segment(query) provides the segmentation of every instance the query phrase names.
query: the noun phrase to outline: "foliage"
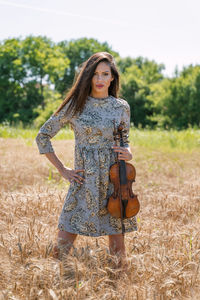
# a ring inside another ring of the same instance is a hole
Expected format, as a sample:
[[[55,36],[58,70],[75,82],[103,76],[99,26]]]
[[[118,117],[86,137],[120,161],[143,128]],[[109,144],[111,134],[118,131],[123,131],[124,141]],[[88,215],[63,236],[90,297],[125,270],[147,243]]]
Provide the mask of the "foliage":
[[[168,117],[164,120],[166,124],[171,127],[175,127],[179,129],[186,128],[190,126],[194,127],[200,125],[200,66],[189,66],[188,68],[184,68],[179,77],[172,79],[169,87],[169,91],[167,96],[163,97],[163,107],[165,107],[165,110],[162,110],[162,114]]]
[[[6,121],[10,124],[15,125],[21,122],[26,126],[33,124],[37,127],[42,125],[46,120],[57,108],[63,99],[67,90],[72,86],[74,78],[82,63],[90,57],[94,52],[105,51],[110,52],[114,56],[121,75],[121,80],[120,97],[126,99],[130,105],[131,111],[131,121],[137,128],[171,128],[182,129],[190,127],[199,127],[200,113],[200,65],[184,67],[180,73],[176,68],[173,79],[165,77],[162,73],[165,66],[157,63],[153,60],[149,60],[140,56],[135,58],[129,57],[121,58],[117,52],[113,51],[107,42],[101,43],[95,39],[81,38],[76,40],[62,41],[56,44],[50,39],[44,36],[29,36],[24,39],[18,38],[13,38],[5,40],[0,43],[0,122]]]
[[[200,79],[200,66],[194,66],[190,65],[189,67],[185,67],[181,73],[176,75],[176,77],[168,79],[166,78],[160,82],[152,86],[153,93],[148,96],[148,99],[154,102],[156,109],[155,113],[151,119],[155,121],[159,127],[182,129],[190,127],[199,127],[200,121]]]
[[[157,129],[158,128],[167,128],[167,123],[169,122],[170,118],[171,117],[166,114],[166,107],[164,103],[164,99],[168,97],[169,97],[170,91],[171,80],[167,78],[165,78],[161,81],[150,84],[150,92],[148,96],[147,94],[147,100],[151,103],[153,103],[153,114],[148,118],[150,119],[152,123],[156,124]]]
[[[118,62],[120,70],[124,72],[121,77],[122,78],[121,91],[121,96],[126,99],[129,103],[131,108],[131,120],[135,126],[143,126],[141,127],[151,126],[155,123],[151,117],[156,109],[152,100],[149,96],[153,94],[153,89],[151,88],[154,84],[159,82],[163,79],[163,75],[161,73],[164,67],[163,65],[159,65],[152,61],[139,57],[138,59],[133,60],[129,58],[119,60]]]
[[[31,123],[37,115],[34,111],[34,108],[41,104],[44,109],[44,97],[43,92],[45,84],[53,85],[57,77],[61,77],[64,73],[65,68],[68,66],[69,60],[65,58],[59,46],[55,45],[51,40],[44,37],[36,37],[29,36],[25,40],[17,39],[9,39],[4,41],[0,46],[0,108],[0,122],[7,120],[11,123],[17,123],[20,119],[24,124]]]
[[[64,56],[63,52],[59,46],[54,44],[51,40],[44,37],[29,37],[24,40],[22,44],[23,48],[23,61],[26,68],[29,72],[28,77],[36,81],[40,89],[41,99],[41,104],[44,109],[43,83],[47,83],[50,84],[54,84],[57,79],[63,77],[65,70],[69,65],[69,59]]]
[[[44,89],[44,109],[43,109],[41,104],[36,108],[34,110],[35,114],[36,112],[38,116],[37,119],[36,117],[33,123],[37,128],[43,125],[46,120],[54,113],[62,102],[61,95],[57,92],[53,90],[52,90],[46,86]]]

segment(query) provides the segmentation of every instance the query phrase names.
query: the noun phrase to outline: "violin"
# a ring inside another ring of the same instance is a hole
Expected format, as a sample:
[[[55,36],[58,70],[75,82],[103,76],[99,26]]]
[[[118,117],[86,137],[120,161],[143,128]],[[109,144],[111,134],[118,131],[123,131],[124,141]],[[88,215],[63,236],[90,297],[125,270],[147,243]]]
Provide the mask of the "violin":
[[[134,216],[138,213],[140,208],[140,204],[137,196],[132,190],[132,183],[135,182],[136,172],[135,167],[130,163],[126,162],[123,160],[119,160],[117,154],[117,158],[115,163],[111,165],[110,169],[109,176],[110,181],[114,184],[114,190],[113,194],[109,198],[107,204],[107,210],[113,217],[117,218],[121,218],[122,226],[122,234],[125,230],[123,223],[123,219],[130,218]],[[113,136],[114,134],[115,145],[117,145],[117,140],[121,141],[120,142],[120,146],[123,147],[125,142],[129,142],[127,139],[128,135],[127,134],[127,130],[124,126],[124,122],[121,122],[116,130],[114,122],[114,129]]]

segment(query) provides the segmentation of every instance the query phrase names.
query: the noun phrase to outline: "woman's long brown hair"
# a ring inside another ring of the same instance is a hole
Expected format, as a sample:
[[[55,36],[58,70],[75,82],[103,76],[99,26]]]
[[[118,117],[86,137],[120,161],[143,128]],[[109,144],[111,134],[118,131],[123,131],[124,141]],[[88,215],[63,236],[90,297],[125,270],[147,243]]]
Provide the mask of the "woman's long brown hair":
[[[81,113],[83,109],[86,102],[87,97],[91,94],[91,81],[97,66],[102,61],[106,63],[110,66],[112,75],[115,79],[111,81],[111,83],[109,87],[108,94],[117,97],[119,88],[119,75],[113,56],[107,52],[98,52],[93,54],[90,58],[81,65],[80,70],[78,74],[72,87],[67,94],[66,97],[57,110],[54,114],[55,115],[65,106],[67,102],[71,101],[70,102],[67,112],[72,113],[72,115],[79,113]]]

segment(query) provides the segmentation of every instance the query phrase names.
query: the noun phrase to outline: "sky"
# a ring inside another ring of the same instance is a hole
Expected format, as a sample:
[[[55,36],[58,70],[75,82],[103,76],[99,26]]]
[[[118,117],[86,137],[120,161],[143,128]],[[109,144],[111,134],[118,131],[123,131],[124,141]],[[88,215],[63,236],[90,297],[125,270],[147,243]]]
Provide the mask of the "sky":
[[[100,42],[106,42],[122,57],[130,56],[134,58],[141,56],[165,65],[164,74],[170,77],[174,75],[174,71],[177,66],[179,72],[184,66],[200,64],[200,0],[91,0],[4,0],[0,0],[0,40],[16,37],[25,37],[31,34],[35,36],[40,35],[46,36],[57,42],[64,40],[76,39],[84,37],[97,39]]]

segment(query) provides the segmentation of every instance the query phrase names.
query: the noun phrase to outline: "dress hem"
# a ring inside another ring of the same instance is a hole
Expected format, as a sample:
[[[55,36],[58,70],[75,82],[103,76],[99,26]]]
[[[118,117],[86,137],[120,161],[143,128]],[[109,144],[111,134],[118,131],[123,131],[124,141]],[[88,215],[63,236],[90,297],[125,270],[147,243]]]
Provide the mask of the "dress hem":
[[[93,234],[79,233],[81,232],[76,233],[78,232],[74,232],[71,230],[62,229],[61,230],[60,225],[58,225],[58,229],[62,231],[65,231],[70,233],[84,236],[93,237],[107,236],[112,235],[120,234],[123,232],[107,233],[97,235]],[[128,233],[132,232],[137,231],[137,226],[136,228],[132,229],[129,230],[129,229],[125,231],[125,234]],[[62,227],[64,227],[63,224]]]

